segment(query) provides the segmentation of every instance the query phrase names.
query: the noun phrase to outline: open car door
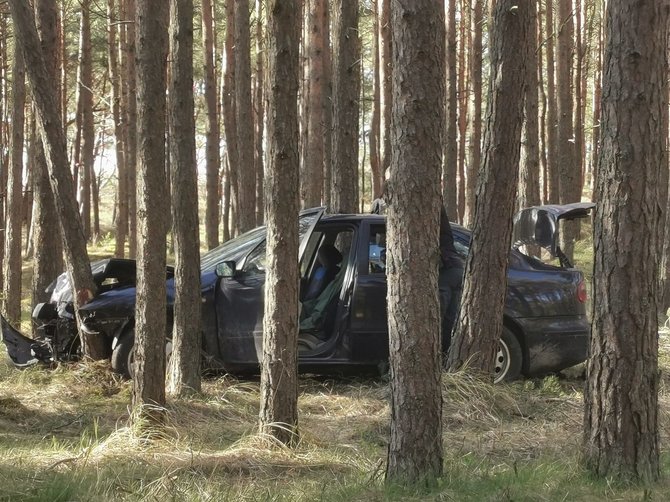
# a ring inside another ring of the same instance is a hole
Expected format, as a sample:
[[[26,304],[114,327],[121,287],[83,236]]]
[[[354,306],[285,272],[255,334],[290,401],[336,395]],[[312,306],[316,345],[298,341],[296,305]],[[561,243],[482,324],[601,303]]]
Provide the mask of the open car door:
[[[220,352],[220,357],[227,371],[255,370],[262,355],[262,346],[266,252],[266,240],[264,237],[238,264],[234,276],[221,278],[215,300]],[[302,211],[298,217],[300,243],[298,260],[302,257],[315,227],[324,213],[326,208],[321,207]]]

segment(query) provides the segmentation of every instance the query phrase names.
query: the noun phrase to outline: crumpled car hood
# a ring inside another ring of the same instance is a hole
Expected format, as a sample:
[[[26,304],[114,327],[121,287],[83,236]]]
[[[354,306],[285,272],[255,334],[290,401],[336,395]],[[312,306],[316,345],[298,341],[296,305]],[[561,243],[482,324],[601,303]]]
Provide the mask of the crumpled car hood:
[[[559,246],[559,221],[586,218],[597,204],[590,202],[584,203],[574,203],[562,205],[549,205],[535,206],[521,210],[515,215],[512,242],[515,249],[523,245],[536,245],[548,250],[554,256],[558,256]]]

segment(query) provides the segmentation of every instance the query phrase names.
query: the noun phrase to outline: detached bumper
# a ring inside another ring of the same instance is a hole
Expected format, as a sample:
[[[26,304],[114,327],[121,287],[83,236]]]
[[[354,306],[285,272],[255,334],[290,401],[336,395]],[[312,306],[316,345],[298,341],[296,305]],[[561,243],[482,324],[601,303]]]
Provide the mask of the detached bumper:
[[[0,315],[0,320],[2,335],[2,339],[7,349],[8,354],[14,365],[18,368],[23,368],[40,363],[52,364],[53,360],[53,354],[50,347],[38,341],[23,335],[10,324],[4,317]]]

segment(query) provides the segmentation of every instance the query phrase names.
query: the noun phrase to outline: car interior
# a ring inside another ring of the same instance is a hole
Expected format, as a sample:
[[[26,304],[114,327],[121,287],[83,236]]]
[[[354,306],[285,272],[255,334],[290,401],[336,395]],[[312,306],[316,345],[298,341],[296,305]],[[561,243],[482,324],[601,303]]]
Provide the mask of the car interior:
[[[316,351],[330,340],[334,333],[338,307],[354,237],[353,229],[349,227],[329,228],[327,230],[315,229],[309,241],[300,265],[301,281],[301,299],[299,350],[302,354]]]

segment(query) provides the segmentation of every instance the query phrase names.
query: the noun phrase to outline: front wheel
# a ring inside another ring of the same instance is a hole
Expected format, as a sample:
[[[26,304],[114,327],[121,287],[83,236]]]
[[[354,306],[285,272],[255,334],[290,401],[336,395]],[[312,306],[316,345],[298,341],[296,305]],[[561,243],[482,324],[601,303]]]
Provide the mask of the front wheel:
[[[496,355],[494,375],[494,382],[497,383],[503,381],[512,381],[520,378],[523,361],[523,353],[519,342],[515,335],[507,328],[503,326],[503,330]]]
[[[116,346],[112,354],[111,362],[112,370],[117,373],[128,379],[134,379],[134,373],[135,341],[134,332],[124,337]],[[168,339],[165,346],[166,368],[168,367],[172,351],[172,341]]]

